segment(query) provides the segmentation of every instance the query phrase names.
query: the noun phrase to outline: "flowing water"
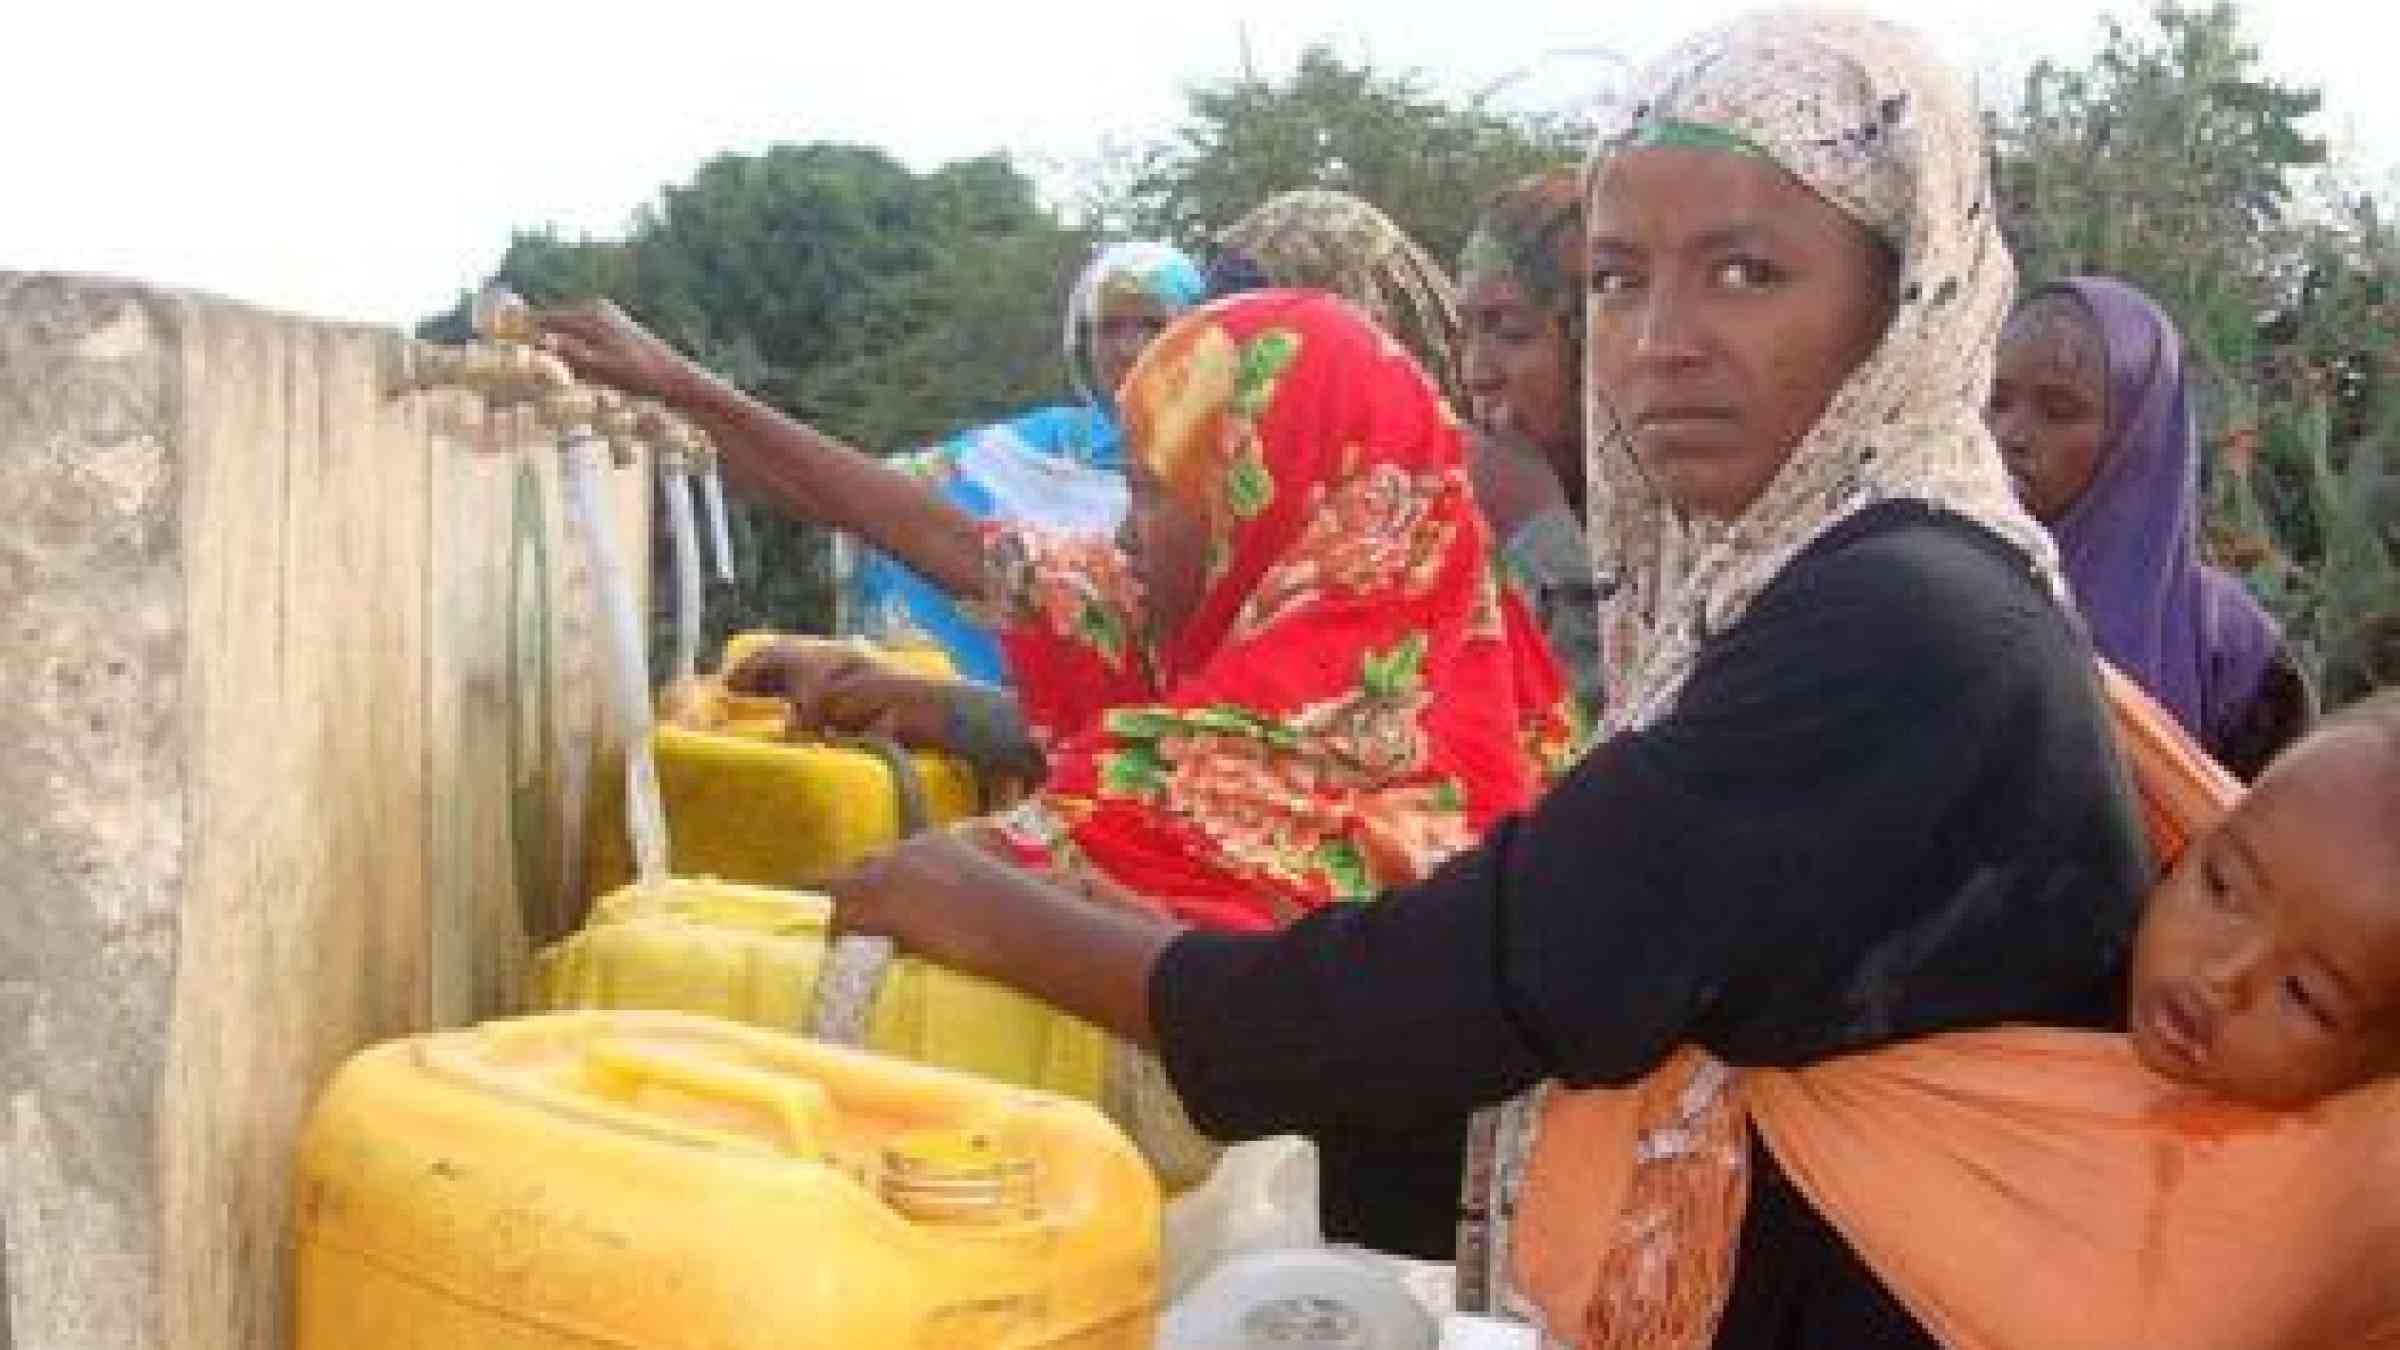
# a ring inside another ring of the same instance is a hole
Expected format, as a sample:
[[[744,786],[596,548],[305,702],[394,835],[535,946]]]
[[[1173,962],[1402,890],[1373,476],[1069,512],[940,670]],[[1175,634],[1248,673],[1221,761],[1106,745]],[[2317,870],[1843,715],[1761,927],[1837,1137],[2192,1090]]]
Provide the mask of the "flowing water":
[[[717,577],[720,584],[731,585],[736,579],[720,471],[713,457],[700,477]]]
[[[645,887],[661,884],[668,878],[669,842],[651,743],[651,708],[644,641],[630,582],[620,560],[600,484],[600,459],[607,451],[599,440],[586,435],[570,437],[562,453],[569,529],[581,539],[601,621],[597,628],[611,705],[626,752],[627,827],[638,880]]]
[[[660,486],[667,506],[672,542],[675,581],[674,606],[675,641],[672,677],[678,683],[692,679],[696,673],[703,595],[699,538],[693,510],[694,475],[678,462],[662,455],[659,461]]]

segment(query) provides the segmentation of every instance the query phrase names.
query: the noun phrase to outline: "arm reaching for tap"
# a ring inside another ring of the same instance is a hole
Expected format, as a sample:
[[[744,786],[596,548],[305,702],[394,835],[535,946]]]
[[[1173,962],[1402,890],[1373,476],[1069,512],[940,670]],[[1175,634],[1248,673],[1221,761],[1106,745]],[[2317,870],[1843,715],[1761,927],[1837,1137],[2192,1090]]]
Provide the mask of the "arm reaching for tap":
[[[959,598],[979,598],[984,588],[983,552],[975,521],[921,482],[755,399],[709,373],[646,330],[611,302],[601,300],[543,312],[538,317],[547,345],[582,378],[673,407],[709,432],[731,472],[786,512],[805,520],[855,532]]]

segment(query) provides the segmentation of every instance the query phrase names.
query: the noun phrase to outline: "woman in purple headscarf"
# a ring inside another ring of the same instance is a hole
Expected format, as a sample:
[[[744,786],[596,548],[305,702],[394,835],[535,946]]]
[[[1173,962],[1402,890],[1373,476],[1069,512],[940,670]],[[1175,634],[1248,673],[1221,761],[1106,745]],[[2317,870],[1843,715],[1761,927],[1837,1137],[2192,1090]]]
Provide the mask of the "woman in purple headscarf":
[[[2003,338],[1988,417],[2021,498],[2053,534],[2097,649],[2165,705],[2189,732],[2229,769],[2247,779],[2308,725],[2314,701],[2275,624],[2238,580],[2199,558],[2198,442],[2188,406],[2180,338],[2171,319],[2144,293],[2112,279],[2078,276],[2034,292],[2011,320]]]

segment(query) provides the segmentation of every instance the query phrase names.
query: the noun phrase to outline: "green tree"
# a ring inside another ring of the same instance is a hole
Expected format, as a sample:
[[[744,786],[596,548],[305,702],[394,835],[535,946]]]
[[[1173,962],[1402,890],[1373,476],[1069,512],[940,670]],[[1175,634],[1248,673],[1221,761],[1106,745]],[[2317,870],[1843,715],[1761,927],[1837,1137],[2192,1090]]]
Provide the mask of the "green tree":
[[[548,233],[521,233],[512,240],[492,278],[542,304],[606,294],[701,363],[783,409],[875,453],[903,449],[1061,394],[1065,379],[1057,326],[1065,282],[1082,242],[1041,205],[1030,182],[1002,157],[967,160],[917,176],[877,149],[813,143],[714,158],[635,215],[625,239],[563,241]],[[747,626],[822,631],[831,617],[825,536],[736,495],[729,508],[742,581],[710,604],[711,639]],[[466,298],[420,327],[427,337],[456,340],[467,335]]]
[[[1118,155],[1121,184],[1101,205],[1105,220],[1199,248],[1263,199],[1285,190],[1312,187],[1346,190],[1374,202],[1438,259],[1455,259],[1489,193],[1523,175],[1581,158],[1588,131],[1564,119],[1501,111],[1482,98],[1448,99],[1433,92],[1421,76],[1347,64],[1326,47],[1305,51],[1291,77],[1278,83],[1252,74],[1194,87],[1187,92],[1188,118],[1165,141]]]
[[[503,285],[538,303],[602,295],[622,295],[630,292],[632,250],[623,242],[594,240],[563,241],[551,230],[516,232],[488,281]],[[417,324],[416,336],[429,341],[459,344],[473,337],[470,316],[471,295],[462,293],[450,308]]]

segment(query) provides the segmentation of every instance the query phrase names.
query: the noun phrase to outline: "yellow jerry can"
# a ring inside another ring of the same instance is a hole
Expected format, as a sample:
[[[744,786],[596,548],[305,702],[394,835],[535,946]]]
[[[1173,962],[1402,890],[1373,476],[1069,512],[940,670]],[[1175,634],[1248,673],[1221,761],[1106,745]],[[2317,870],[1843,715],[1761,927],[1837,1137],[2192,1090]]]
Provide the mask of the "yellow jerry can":
[[[830,904],[823,895],[680,877],[651,888],[630,885],[602,899],[585,929],[543,950],[535,957],[534,988],[546,1008],[661,1008],[708,1014],[781,1030],[806,1032],[827,947]],[[1108,1052],[1101,1030],[1005,986],[905,956],[889,965],[868,1016],[867,1045],[876,1051],[1092,1101],[1102,1096]]]
[[[984,806],[974,770],[956,757],[903,750],[868,737],[838,743],[785,741],[785,709],[780,700],[729,693],[715,676],[667,692],[652,744],[670,844],[669,871],[778,886],[806,886],[838,873],[916,829],[973,816]],[[598,896],[633,879],[633,866],[624,824],[623,774],[609,770],[595,784],[585,894]],[[947,678],[950,666],[938,651],[884,650],[848,640],[798,639],[859,649],[918,673]],[[729,665],[776,635],[751,633],[729,641],[725,655]]]
[[[547,1014],[384,1043],[353,1057],[319,1100],[301,1139],[295,1189],[297,1350],[590,1350],[857,1350],[864,1347],[1147,1350],[1153,1338],[1160,1213],[1157,1189],[1132,1146],[1089,1105],[729,1023],[669,1012]]]

